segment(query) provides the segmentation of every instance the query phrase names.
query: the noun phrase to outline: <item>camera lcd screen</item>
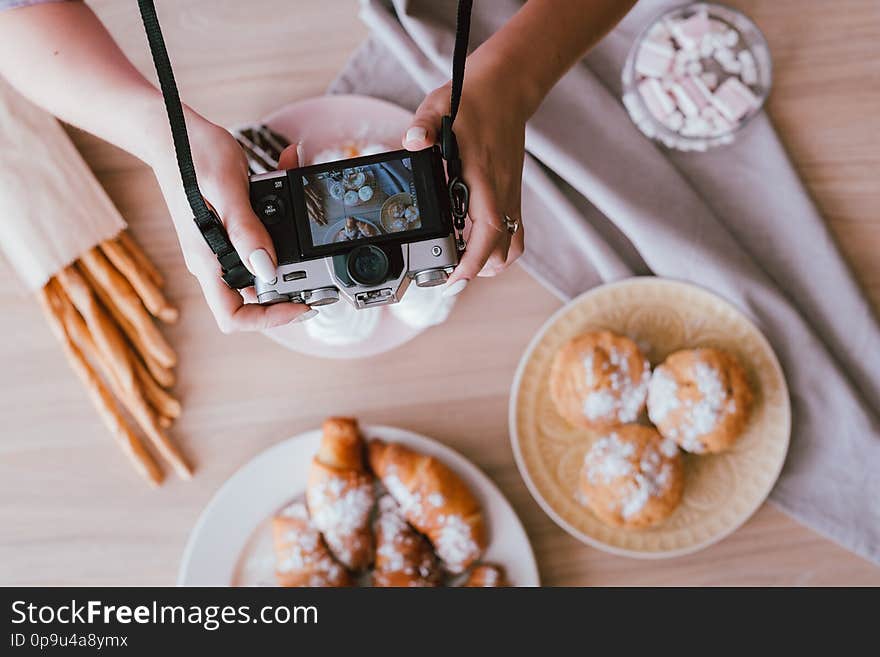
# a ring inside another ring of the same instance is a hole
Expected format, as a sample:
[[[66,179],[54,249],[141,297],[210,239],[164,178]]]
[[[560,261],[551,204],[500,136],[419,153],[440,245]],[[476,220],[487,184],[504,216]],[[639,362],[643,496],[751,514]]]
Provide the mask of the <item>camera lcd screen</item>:
[[[422,220],[413,172],[413,162],[411,156],[355,166],[327,169],[302,175],[312,246],[317,247],[357,242],[367,239],[413,232],[422,228]]]

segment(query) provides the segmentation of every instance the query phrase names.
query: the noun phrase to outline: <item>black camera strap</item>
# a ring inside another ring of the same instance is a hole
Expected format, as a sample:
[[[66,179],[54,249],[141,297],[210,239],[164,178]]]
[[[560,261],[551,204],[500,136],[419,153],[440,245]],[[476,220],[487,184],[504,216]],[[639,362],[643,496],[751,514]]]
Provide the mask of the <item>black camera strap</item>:
[[[440,139],[442,156],[446,160],[449,179],[450,206],[457,237],[456,239],[459,250],[464,250],[463,232],[469,204],[469,190],[462,177],[462,167],[457,140],[453,131],[453,125],[459,109],[463,85],[469,38],[471,15],[473,0],[459,0],[457,16],[455,41],[452,66],[450,113],[442,118]]]
[[[254,277],[243,264],[233,246],[219,217],[207,204],[199,189],[184,117],[184,113],[153,0],[137,0],[163,96],[171,130],[178,165],[186,196],[193,213],[195,222],[208,245],[217,257],[221,267],[223,280],[232,288],[240,289],[253,285]]]
[[[208,245],[217,257],[221,267],[223,280],[232,288],[239,289],[253,285],[254,277],[243,264],[234,248],[220,219],[205,201],[199,188],[182,105],[153,0],[138,0],[138,5],[160,85],[170,125],[178,165],[186,196],[193,213],[195,222]],[[457,142],[452,127],[460,103],[469,36],[471,11],[473,0],[459,0],[454,53],[450,113],[442,118],[440,144],[450,180],[449,191],[454,224],[459,236],[459,245],[464,246],[460,237],[468,207],[468,189],[461,177],[461,164]]]

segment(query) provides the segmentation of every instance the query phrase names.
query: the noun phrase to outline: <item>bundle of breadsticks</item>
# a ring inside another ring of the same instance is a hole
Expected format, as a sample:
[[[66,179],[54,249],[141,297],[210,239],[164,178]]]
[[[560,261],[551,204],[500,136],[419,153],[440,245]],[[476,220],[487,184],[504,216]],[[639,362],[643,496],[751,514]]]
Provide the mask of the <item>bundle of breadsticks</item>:
[[[192,469],[166,431],[180,414],[182,405],[166,390],[174,384],[175,354],[154,321],[175,322],[178,314],[162,293],[163,277],[125,230],[125,222],[61,125],[50,115],[36,107],[0,78],[0,218],[0,250],[15,270],[25,288],[38,296],[73,368],[85,384],[105,423],[139,472],[152,484],[159,484],[165,475],[156,458],[144,441],[182,477],[189,478]],[[34,193],[33,181],[39,180],[39,193]]]
[[[86,387],[95,406],[121,448],[140,474],[156,486],[164,479],[163,470],[140,436],[137,427],[155,451],[183,478],[191,477],[192,469],[179,448],[167,434],[168,429],[181,412],[181,404],[168,390],[175,382],[173,368],[177,362],[177,356],[159,329],[155,320],[173,324],[179,314],[162,293],[163,278],[132,238],[124,230],[116,238],[103,241],[83,254],[78,260],[57,272],[37,294],[42,307],[74,370]]]

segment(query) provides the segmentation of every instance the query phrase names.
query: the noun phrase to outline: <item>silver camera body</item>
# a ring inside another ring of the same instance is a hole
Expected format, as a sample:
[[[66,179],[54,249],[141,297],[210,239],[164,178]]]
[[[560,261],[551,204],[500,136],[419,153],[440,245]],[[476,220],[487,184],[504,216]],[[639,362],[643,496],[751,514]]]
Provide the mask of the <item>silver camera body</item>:
[[[342,280],[335,270],[334,256],[280,266],[276,269],[277,279],[272,284],[256,279],[255,284],[259,303],[268,304],[289,301],[315,306],[331,304],[342,298],[359,309],[395,303],[401,300],[411,281],[422,288],[444,284],[458,262],[454,234],[444,237],[394,246],[400,250],[404,263],[403,271],[395,277],[370,285]]]
[[[399,302],[411,282],[423,288],[444,284],[459,261],[459,246],[452,223],[443,164],[437,148],[417,152],[399,151],[257,175],[250,178],[251,204],[273,239],[278,260],[275,281],[254,281],[259,304],[269,304],[290,301],[314,306],[327,305],[343,299],[360,309]],[[370,190],[354,189],[358,183]],[[360,195],[352,202],[354,191]]]

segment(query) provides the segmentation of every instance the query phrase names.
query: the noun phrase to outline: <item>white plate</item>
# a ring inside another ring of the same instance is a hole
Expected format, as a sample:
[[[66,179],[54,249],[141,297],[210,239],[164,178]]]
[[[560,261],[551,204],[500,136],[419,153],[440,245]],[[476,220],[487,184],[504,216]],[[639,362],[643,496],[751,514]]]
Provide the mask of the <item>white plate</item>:
[[[241,582],[237,576],[243,552],[263,549],[266,528],[265,520],[289,502],[304,496],[309,465],[320,444],[321,430],[313,430],[286,440],[262,452],[235,473],[216,493],[195,524],[185,549],[178,577],[178,586],[228,586]],[[483,560],[503,565],[512,584],[518,586],[539,586],[539,576],[536,561],[524,529],[513,509],[492,481],[468,460],[449,448],[433,440],[402,429],[380,426],[361,427],[364,437],[401,443],[441,460],[465,481],[480,501],[488,525],[489,543]]]
[[[302,142],[303,156],[306,162],[322,151],[348,144],[368,145],[375,144],[387,145],[389,151],[400,148],[401,139],[412,118],[412,114],[399,106],[374,98],[352,95],[329,95],[299,101],[282,107],[264,119],[264,123],[293,143]],[[306,333],[304,325],[295,323],[269,330],[264,332],[268,337],[291,350],[308,355],[336,359],[349,359],[369,357],[389,351],[413,339],[424,330],[413,327],[397,318],[385,308],[378,308],[381,313],[380,325],[370,338],[341,348],[315,339]]]

